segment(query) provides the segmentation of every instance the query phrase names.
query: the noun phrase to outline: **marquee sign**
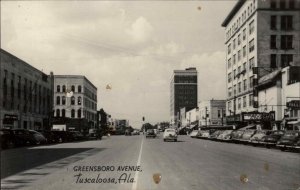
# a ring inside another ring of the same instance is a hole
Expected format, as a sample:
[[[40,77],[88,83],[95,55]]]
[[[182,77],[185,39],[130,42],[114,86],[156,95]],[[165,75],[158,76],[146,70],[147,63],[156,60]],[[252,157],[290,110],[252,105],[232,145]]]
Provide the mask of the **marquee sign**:
[[[263,113],[264,112],[259,113],[261,112],[254,112],[250,113],[242,113],[242,120],[245,121],[275,121],[275,112]]]
[[[289,102],[287,102],[287,107],[292,108],[300,108],[300,100],[292,100]]]

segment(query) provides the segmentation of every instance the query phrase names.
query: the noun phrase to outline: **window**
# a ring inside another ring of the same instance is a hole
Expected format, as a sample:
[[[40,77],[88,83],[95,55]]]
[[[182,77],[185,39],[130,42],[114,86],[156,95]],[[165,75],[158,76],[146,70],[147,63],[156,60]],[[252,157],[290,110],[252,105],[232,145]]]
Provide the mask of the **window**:
[[[281,49],[292,49],[293,47],[293,35],[281,35]]]
[[[272,9],[276,9],[277,7],[276,0],[271,0],[270,3],[271,10]]]
[[[75,105],[75,97],[73,95],[71,98],[71,105]]]
[[[286,9],[286,0],[280,0],[280,9]]]
[[[56,111],[56,117],[60,117],[60,110],[58,108]]]
[[[276,30],[277,28],[277,16],[273,15],[271,17],[271,22],[270,29],[272,30]]]
[[[295,0],[289,0],[289,7],[290,9],[294,9],[295,7]]]
[[[255,66],[254,57],[252,57],[249,61],[249,70],[250,70]]]
[[[228,54],[232,53],[231,52],[231,44],[229,44],[228,47]]]
[[[243,99],[243,107],[245,108],[247,106],[246,103],[246,96],[244,96]]]
[[[82,87],[81,89],[81,85],[78,85],[78,92],[81,93]]]
[[[249,79],[249,88],[253,88],[253,83],[254,77],[252,75]]]
[[[246,29],[244,29],[243,32],[243,40],[246,40]]]
[[[65,105],[66,103],[66,97],[64,96],[62,96],[62,105]]]
[[[81,118],[81,109],[78,109],[77,112],[77,117],[80,118]]]
[[[241,51],[239,49],[238,54],[238,61],[240,61],[241,57]]]
[[[237,64],[236,63],[236,54],[234,54],[233,57],[233,65]]]
[[[246,46],[244,46],[243,49],[243,57],[246,57]]]
[[[239,66],[238,69],[238,74],[242,73],[241,72],[241,66]]]
[[[231,66],[231,57],[228,61],[228,68],[232,67]]]
[[[236,45],[236,39],[233,39],[233,49],[235,49]]]
[[[281,67],[283,67],[290,66],[293,61],[293,55],[291,54],[282,54],[281,57]]]
[[[238,45],[242,44],[241,43],[241,38],[239,33],[238,38]]]
[[[233,88],[234,94],[235,96],[236,94],[236,86],[235,84]]]
[[[254,20],[250,22],[252,23],[249,24],[249,35],[253,33],[254,31]]]
[[[249,106],[252,106],[253,104],[253,95],[251,93],[249,96]]]
[[[60,96],[57,96],[56,99],[56,104],[59,105],[60,105]]]
[[[244,91],[248,90],[247,89],[247,79],[244,79],[243,84]]]
[[[232,93],[232,88],[230,86],[228,89],[228,97],[231,97]]]
[[[244,62],[243,65],[243,71],[246,72],[246,62]]]
[[[238,109],[241,109],[241,98],[238,98]]]
[[[57,85],[57,92],[60,92],[60,85]]]
[[[62,109],[62,117],[65,117],[65,109]]]
[[[275,54],[271,54],[270,57],[271,55],[270,60],[270,68],[276,68],[277,66],[277,55]]]
[[[64,92],[66,92],[66,86],[64,84],[62,87],[62,92],[66,93]]]
[[[281,17],[281,30],[292,30],[293,28],[293,17],[289,15],[284,15],[282,16]]]
[[[81,105],[82,100],[83,99],[79,96],[77,100],[78,100],[78,105]]]
[[[234,69],[233,74],[235,76],[233,76],[235,80],[236,76],[236,69]]]
[[[75,86],[73,84],[71,87],[71,91],[74,92],[75,92]]]
[[[71,111],[71,118],[75,118],[75,110],[73,108]]]
[[[228,82],[231,82],[231,71],[228,75]]]
[[[270,38],[270,48],[272,49],[276,49],[276,35],[271,35]]]
[[[238,93],[241,93],[241,82],[239,82],[238,85]]]
[[[254,51],[254,39],[252,39],[249,43],[249,52],[250,52]]]
[[[229,101],[228,104],[228,110],[231,110],[231,101]]]

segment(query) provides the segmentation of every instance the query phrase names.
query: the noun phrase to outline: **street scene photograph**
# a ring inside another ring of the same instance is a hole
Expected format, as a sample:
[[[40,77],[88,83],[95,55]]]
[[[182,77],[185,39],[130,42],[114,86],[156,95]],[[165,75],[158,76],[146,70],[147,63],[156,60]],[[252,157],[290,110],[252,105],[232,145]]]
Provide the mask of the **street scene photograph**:
[[[15,1],[5,0],[0,2],[1,21],[0,62],[0,189],[7,190],[181,190],[300,190],[300,0],[99,0],[85,1],[29,0]]]

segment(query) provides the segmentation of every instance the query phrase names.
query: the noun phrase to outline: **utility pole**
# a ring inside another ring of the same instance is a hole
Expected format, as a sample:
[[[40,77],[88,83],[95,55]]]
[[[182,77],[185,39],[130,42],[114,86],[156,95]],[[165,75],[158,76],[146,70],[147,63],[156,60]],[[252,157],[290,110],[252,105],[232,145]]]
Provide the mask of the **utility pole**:
[[[207,126],[207,118],[208,114],[207,111],[208,113],[208,108],[206,106],[205,108],[205,116],[206,128]]]

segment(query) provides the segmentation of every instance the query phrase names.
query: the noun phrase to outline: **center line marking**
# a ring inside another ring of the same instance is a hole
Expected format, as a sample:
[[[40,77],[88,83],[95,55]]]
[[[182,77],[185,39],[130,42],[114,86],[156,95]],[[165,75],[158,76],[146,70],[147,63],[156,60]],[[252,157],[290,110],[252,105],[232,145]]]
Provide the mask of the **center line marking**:
[[[135,180],[134,184],[133,182],[132,190],[136,190],[137,188],[138,177],[139,171],[136,171],[135,174],[134,178]],[[137,166],[139,166],[141,161],[142,150],[143,146],[144,136],[143,136],[140,149],[139,155],[137,163]]]

